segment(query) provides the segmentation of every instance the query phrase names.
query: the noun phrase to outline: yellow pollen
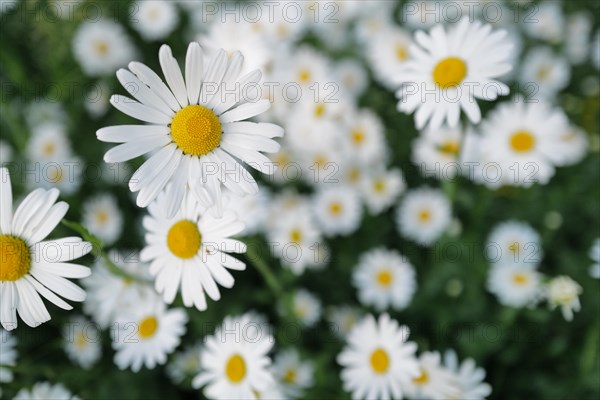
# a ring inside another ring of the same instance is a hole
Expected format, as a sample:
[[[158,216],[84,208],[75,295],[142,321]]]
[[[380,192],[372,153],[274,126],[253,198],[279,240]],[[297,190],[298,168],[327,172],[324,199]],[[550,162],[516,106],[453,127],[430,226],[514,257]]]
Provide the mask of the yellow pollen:
[[[365,137],[364,133],[360,130],[353,130],[352,133],[352,141],[356,144],[362,144],[364,141]]]
[[[445,89],[457,86],[463,81],[467,73],[467,66],[465,62],[459,58],[455,57],[448,57],[438,63],[434,69],[433,74],[433,80],[439,87]]]
[[[376,350],[372,352],[370,359],[370,363],[373,370],[378,374],[382,374],[386,372],[389,368],[389,357],[386,351],[381,348],[377,348]]]
[[[301,83],[308,83],[310,80],[311,76],[310,71],[309,71],[306,69],[301,69],[298,74],[298,78]]]
[[[239,354],[235,354],[230,357],[226,365],[225,371],[227,377],[230,381],[234,383],[238,383],[243,380],[246,374],[246,364],[243,358]]]
[[[296,381],[296,371],[292,369],[287,369],[283,379],[286,383],[295,383]]]
[[[108,214],[105,210],[101,210],[97,212],[96,217],[97,221],[101,224],[105,224],[108,220],[109,218]]]
[[[11,281],[16,281],[20,279],[29,272],[31,265],[31,257],[29,249],[25,241],[17,237],[5,235],[0,235],[0,282]]]
[[[298,229],[293,229],[290,233],[290,238],[291,242],[298,244],[299,243],[302,241],[302,232]]]
[[[374,189],[376,193],[382,193],[386,191],[386,185],[384,181],[380,179],[377,179],[373,184]]]
[[[428,222],[431,218],[431,213],[427,210],[421,210],[419,213],[418,217],[421,222]]]
[[[393,277],[392,273],[388,270],[381,270],[377,275],[377,282],[380,286],[384,287],[388,287],[392,284]]]
[[[326,157],[324,155],[320,154],[315,157],[314,161],[316,165],[319,169],[322,169],[326,165],[328,161]]]
[[[170,229],[167,236],[167,244],[170,251],[176,256],[183,259],[187,259],[192,257],[197,254],[202,242],[202,237],[196,224],[188,220],[181,220],[174,224]]]
[[[86,345],[87,341],[85,336],[83,332],[80,332],[75,339],[74,343],[77,348],[80,349],[82,349],[87,346]]]
[[[439,147],[439,151],[442,153],[449,155],[457,156],[459,154],[460,148],[460,144],[455,141],[450,141],[450,140],[445,142],[440,146]]]
[[[425,370],[421,369],[421,373],[419,377],[413,379],[413,382],[416,384],[421,385],[426,383],[430,380],[429,379],[428,375]]]
[[[290,161],[289,157],[288,156],[285,152],[281,151],[275,155],[274,160],[274,161],[277,165],[278,166],[283,166],[287,165]]]
[[[198,105],[192,105],[184,108],[177,112],[172,121],[171,128],[171,135],[174,141],[181,150],[186,154],[198,156],[207,154],[219,146],[222,133],[222,129],[220,121],[213,111],[205,107]]]
[[[107,55],[108,53],[109,48],[108,44],[104,41],[100,40],[101,41],[96,41],[94,45],[94,49],[97,54],[103,57]]]
[[[334,202],[329,205],[329,210],[333,215],[337,216],[342,213],[343,208],[342,204],[339,202]]]
[[[408,53],[405,46],[398,44],[395,49],[395,54],[398,60],[403,61],[407,60],[408,56]]]
[[[527,284],[529,280],[529,278],[526,274],[520,273],[515,273],[512,278],[513,282],[517,285],[522,286]]]
[[[528,152],[532,150],[535,144],[535,139],[533,135],[527,131],[516,131],[512,136],[510,140],[510,144],[513,150],[519,153],[524,153]]]
[[[58,183],[62,182],[63,178],[63,173],[62,168],[58,166],[53,166],[55,167],[51,170],[50,170],[48,174],[48,178],[51,183]]]
[[[47,156],[50,156],[54,154],[55,152],[55,144],[50,142],[51,143],[46,143],[43,148],[43,154]]]
[[[148,339],[154,335],[158,327],[158,320],[154,317],[147,317],[140,322],[139,327],[139,336],[144,339]]]
[[[537,78],[542,81],[547,79],[549,77],[550,73],[550,68],[546,67],[541,67],[537,72]]]
[[[520,244],[516,241],[512,243],[508,246],[508,248],[512,253],[516,253],[519,252],[520,248]]]
[[[325,112],[325,108],[324,104],[320,103],[315,107],[314,114],[317,117],[321,117],[323,116]]]
[[[354,168],[349,171],[348,179],[351,181],[349,182],[355,183],[359,181],[361,176],[361,172],[359,168]]]

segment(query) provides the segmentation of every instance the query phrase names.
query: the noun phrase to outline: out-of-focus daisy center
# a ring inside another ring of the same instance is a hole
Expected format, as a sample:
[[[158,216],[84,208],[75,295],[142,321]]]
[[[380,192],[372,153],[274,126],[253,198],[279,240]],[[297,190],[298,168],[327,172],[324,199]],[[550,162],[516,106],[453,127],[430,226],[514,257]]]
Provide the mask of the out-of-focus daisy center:
[[[425,384],[429,381],[429,377],[425,370],[421,369],[421,373],[419,377],[413,379],[413,382],[416,384],[421,385]]]
[[[535,144],[535,139],[533,135],[527,131],[516,131],[512,136],[510,140],[510,144],[513,150],[520,153],[524,153],[528,152],[532,150]]]
[[[310,80],[311,75],[309,70],[305,69],[301,69],[298,73],[298,78],[301,83],[308,83]]]
[[[389,361],[390,363],[389,357],[386,351],[380,348],[378,348],[372,352],[370,359],[370,363],[373,370],[378,374],[382,374],[386,373],[389,368]]]
[[[363,143],[365,138],[365,137],[364,133],[360,130],[358,129],[356,129],[352,131],[352,140],[355,144],[359,145]]]
[[[522,273],[515,273],[512,278],[513,282],[517,285],[521,286],[525,285],[529,282],[529,278],[526,274]]]
[[[205,107],[198,105],[192,105],[182,109],[175,114],[171,126],[171,135],[174,141],[181,150],[186,154],[198,156],[207,154],[214,149],[219,146],[222,133],[222,129],[220,121],[213,111]]]
[[[386,184],[384,180],[380,179],[377,179],[373,184],[374,189],[376,193],[384,193],[386,190]]]
[[[139,327],[139,334],[141,338],[146,339],[152,337],[155,333],[158,327],[158,320],[154,317],[151,316],[144,319],[140,322]]]
[[[323,103],[319,103],[315,106],[314,113],[315,117],[322,117],[325,113],[326,109],[324,104]]]
[[[86,347],[87,343],[87,339],[85,334],[83,333],[85,332],[80,332],[76,337],[74,343],[75,341],[75,345],[78,349],[82,350]]]
[[[55,152],[56,148],[55,144],[51,142],[47,143],[43,146],[43,151],[44,155],[48,156],[52,156]]]
[[[16,237],[5,235],[0,235],[0,281],[17,281],[29,272],[31,265],[31,257],[29,249],[24,240]]]
[[[54,168],[49,171],[47,176],[50,182],[53,183],[58,183],[62,182],[63,178],[63,173],[62,168],[58,166],[54,166]]]
[[[431,214],[429,210],[425,209],[421,210],[420,210],[418,214],[418,218],[420,222],[427,223],[431,218]]]
[[[108,43],[102,40],[100,40],[95,42],[93,46],[96,53],[101,56],[105,56],[108,54],[109,48]]]
[[[246,374],[246,364],[243,358],[239,354],[235,354],[230,357],[226,365],[225,372],[227,377],[230,381],[234,383],[238,383],[243,380]]]
[[[283,378],[284,382],[292,384],[296,382],[296,371],[293,369],[287,369],[285,374]]]
[[[98,212],[97,210],[96,216],[97,222],[101,224],[105,224],[108,221],[109,217],[108,213],[104,210],[99,210]]]
[[[520,246],[519,242],[516,241],[512,243],[508,246],[509,251],[510,251],[515,254],[519,252],[520,248]]]
[[[463,81],[467,73],[467,66],[465,62],[459,58],[455,57],[448,57],[439,62],[434,69],[433,74],[434,82],[441,88],[445,89],[457,86]]]
[[[444,154],[453,156],[457,156],[459,153],[460,149],[460,145],[458,142],[449,140],[443,143],[439,146],[439,151]]]
[[[340,215],[343,210],[343,207],[341,203],[336,201],[334,202],[332,202],[329,206],[329,210],[332,215],[336,216]]]
[[[196,224],[188,220],[181,220],[174,224],[170,229],[167,236],[167,244],[170,251],[176,256],[183,259],[188,259],[196,255],[201,246],[202,240],[202,236],[198,229]]]
[[[378,284],[383,287],[389,287],[392,282],[393,278],[392,274],[389,270],[385,269],[378,272],[376,279]]]
[[[408,53],[405,46],[403,45],[398,44],[395,48],[395,54],[398,60],[403,61],[407,60],[408,57]]]
[[[297,244],[301,242],[303,237],[302,232],[298,229],[293,229],[290,233],[290,241]]]

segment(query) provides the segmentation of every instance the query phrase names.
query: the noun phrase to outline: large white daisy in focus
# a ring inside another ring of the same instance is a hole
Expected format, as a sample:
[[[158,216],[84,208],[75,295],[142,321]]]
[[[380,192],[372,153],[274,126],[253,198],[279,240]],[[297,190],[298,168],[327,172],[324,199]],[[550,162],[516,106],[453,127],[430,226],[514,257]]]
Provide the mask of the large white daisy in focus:
[[[65,278],[83,278],[90,275],[90,268],[67,262],[83,256],[92,250],[91,244],[77,237],[72,237],[43,241],[60,222],[68,210],[68,205],[64,202],[55,203],[60,192],[56,189],[36,189],[24,198],[13,214],[13,201],[10,177],[6,168],[0,168],[0,321],[3,328],[9,331],[17,327],[17,313],[28,326],[35,327],[51,319],[40,295],[62,309],[69,310],[73,308],[56,294],[68,300],[82,302],[87,294],[79,287]]]
[[[463,18],[458,24],[447,30],[440,24],[433,27],[428,34],[418,30],[415,35],[416,44],[409,47],[410,59],[406,62],[403,72],[398,74],[396,83],[403,85],[397,92],[399,99],[398,110],[410,114],[415,112],[415,122],[418,129],[423,129],[428,122],[431,129],[437,129],[446,121],[451,128],[458,125],[461,108],[472,123],[478,123],[482,115],[475,99],[494,100],[500,95],[506,95],[510,92],[508,86],[494,79],[512,70],[512,66],[508,62],[511,53],[512,45],[505,38],[507,32],[502,30],[493,32],[491,25],[483,25],[477,21],[471,23],[468,18]]]
[[[253,194],[259,190],[256,182],[240,163],[241,161],[264,173],[273,173],[273,163],[262,152],[277,152],[280,146],[271,138],[283,136],[283,130],[277,125],[244,121],[266,111],[271,106],[267,99],[258,100],[256,89],[262,74],[258,69],[239,77],[245,59],[239,51],[228,56],[226,51],[220,50],[206,62],[198,42],[189,44],[183,75],[168,45],[163,45],[158,55],[168,87],[156,73],[142,63],[130,62],[128,70],[122,69],[117,72],[117,78],[136,100],[120,95],[111,96],[110,103],[122,112],[148,124],[105,127],[97,131],[97,136],[100,141],[122,144],[111,149],[103,156],[107,163],[123,162],[148,153],[153,153],[134,174],[129,183],[130,190],[138,193],[137,206],[147,207],[168,184],[172,182],[168,213],[172,217],[180,205],[187,188],[204,204],[221,203],[221,183],[238,195]]]

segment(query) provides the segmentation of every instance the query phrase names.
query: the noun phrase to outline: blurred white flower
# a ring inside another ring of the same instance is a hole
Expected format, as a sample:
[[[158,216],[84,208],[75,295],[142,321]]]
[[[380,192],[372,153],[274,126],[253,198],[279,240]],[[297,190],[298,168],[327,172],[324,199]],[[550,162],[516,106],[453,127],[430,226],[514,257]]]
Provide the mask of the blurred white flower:
[[[88,370],[100,359],[102,352],[101,342],[102,342],[101,332],[99,327],[82,316],[76,316],[69,321],[63,328],[63,337],[64,349],[67,355],[72,362],[81,367]]]
[[[403,68],[407,66],[407,62],[411,59],[409,49],[412,44],[411,36],[409,32],[401,28],[394,26],[387,26],[379,30],[379,31],[373,38],[369,45],[365,46],[365,56],[378,82],[390,90],[396,90],[398,87],[398,77],[404,73]]]
[[[565,320],[570,321],[573,319],[573,312],[578,312],[581,308],[579,296],[583,291],[582,287],[576,282],[568,276],[559,276],[552,279],[546,286],[545,291],[549,304],[552,309],[559,307]]]
[[[201,371],[200,364],[200,355],[204,345],[200,342],[181,351],[175,353],[171,361],[167,365],[166,371],[168,375],[175,384],[180,384],[186,380],[194,377]]]
[[[524,20],[522,25],[524,30],[530,37],[552,43],[557,43],[564,39],[565,29],[565,20],[562,8],[562,0],[556,1],[548,1],[537,3],[531,17]]]
[[[333,73],[334,81],[338,83],[342,92],[354,98],[356,98],[363,94],[367,87],[368,87],[369,81],[367,73],[361,62],[351,58],[348,58],[336,63]]]
[[[478,400],[483,400],[491,394],[492,390],[491,386],[484,381],[487,372],[482,368],[477,366],[475,362],[472,358],[467,358],[460,364],[455,350],[447,350],[444,354],[444,365],[450,372],[454,373],[458,384],[459,392],[457,398],[461,399]]]
[[[353,188],[335,185],[329,186],[324,186],[318,190],[313,199],[313,208],[315,220],[320,227],[325,236],[349,235],[358,229],[361,222],[363,213],[362,208],[362,204],[358,192]]]
[[[541,280],[541,274],[536,271],[535,266],[522,263],[508,263],[506,264],[498,263],[492,265],[489,272],[487,286],[488,290],[496,296],[501,304],[513,307],[519,307],[532,306],[538,302],[542,293]]]
[[[407,395],[411,398],[446,399],[459,398],[460,390],[457,377],[442,364],[439,352],[423,352],[418,359],[420,372],[419,376],[412,379],[406,388]]]
[[[510,263],[522,263],[535,267],[539,265],[543,256],[543,252],[538,232],[532,228],[529,224],[514,220],[509,220],[496,225],[488,237],[486,245],[486,256],[490,262],[503,264]]]
[[[292,294],[291,309],[293,315],[300,323],[303,327],[312,327],[320,320],[322,312],[322,305],[320,300],[312,293],[304,289],[298,289]],[[280,313],[284,314],[286,310],[283,304],[280,304]]]
[[[340,338],[345,339],[357,323],[363,316],[361,309],[345,305],[340,306],[333,306],[328,309],[326,315],[330,324],[330,328],[335,335]]]
[[[519,79],[524,88],[531,92],[531,99],[546,100],[552,100],[554,96],[569,84],[571,75],[570,66],[565,58],[555,55],[552,49],[548,47],[536,47],[528,52],[521,67],[521,72]],[[534,87],[528,86],[534,84]]]
[[[96,195],[86,201],[83,205],[83,225],[93,234],[103,241],[104,245],[112,245],[120,237],[123,226],[123,217],[118,205],[116,198],[112,195],[106,193]]]
[[[37,382],[29,389],[24,388],[19,391],[13,399],[14,400],[46,400],[50,399],[71,400],[78,400],[79,398],[75,396],[63,385],[59,383],[57,384],[52,384],[48,382]]]
[[[71,146],[66,134],[65,128],[63,125],[55,123],[43,123],[34,128],[27,144],[26,154],[30,161],[41,163],[48,161],[52,161],[63,160],[71,156]]]
[[[4,384],[12,382],[14,378],[13,373],[10,367],[14,367],[16,364],[18,353],[16,349],[17,341],[15,337],[10,333],[6,331],[0,326],[0,353],[2,356],[0,359],[0,384],[4,385]],[[2,396],[2,389],[0,385],[0,399]]]
[[[268,192],[266,188],[261,188],[257,194],[251,195],[240,196],[233,193],[228,193],[229,201],[226,207],[236,213],[238,219],[245,225],[244,230],[240,233],[246,236],[253,235],[262,232],[265,226],[269,213],[268,208],[270,200]]]
[[[292,348],[280,351],[276,356],[272,368],[273,374],[286,396],[290,398],[301,398],[305,389],[309,388],[313,385],[314,367],[310,361],[302,361],[300,355],[296,349]]]
[[[373,169],[366,173],[360,184],[361,193],[368,210],[371,215],[377,215],[385,210],[395,204],[399,196],[406,189],[406,184],[402,173],[399,168],[394,168],[387,170],[381,168]]]
[[[131,4],[130,9],[130,22],[132,27],[139,32],[142,37],[147,41],[153,41],[166,38],[175,28],[179,19],[175,5],[172,1],[156,0],[138,0]]]
[[[429,246],[435,242],[444,232],[448,227],[451,221],[451,207],[448,199],[441,190],[425,187],[408,191],[397,210],[396,219],[397,228],[402,235],[407,238],[415,241],[424,246]]]
[[[386,146],[383,124],[381,120],[375,113],[368,109],[363,109],[353,113],[342,133],[342,143],[343,149],[347,157],[366,165],[381,164],[386,158],[388,150]]]

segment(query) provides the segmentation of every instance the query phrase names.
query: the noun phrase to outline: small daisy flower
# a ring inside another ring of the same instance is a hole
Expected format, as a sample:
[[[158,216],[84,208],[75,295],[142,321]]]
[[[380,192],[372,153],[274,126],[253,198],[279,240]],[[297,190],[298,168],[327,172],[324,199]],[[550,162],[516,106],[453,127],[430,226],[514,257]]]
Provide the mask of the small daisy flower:
[[[140,254],[141,260],[150,263],[150,273],[155,277],[155,287],[167,304],[173,303],[176,295],[180,290],[185,307],[195,306],[200,312],[207,309],[205,293],[213,300],[218,301],[221,295],[217,284],[226,288],[232,288],[235,280],[228,270],[245,270],[245,264],[227,253],[245,253],[247,245],[230,237],[243,231],[244,226],[232,211],[224,211],[222,218],[216,218],[205,211],[192,196],[186,196],[182,206],[172,219],[166,215],[171,199],[164,191],[148,209],[149,213],[142,221],[147,232],[145,236],[146,246]]]
[[[362,205],[357,191],[349,187],[334,186],[320,189],[315,196],[314,201],[314,211],[315,219],[321,228],[323,233],[327,236],[344,235],[348,235],[354,232],[359,227],[362,217]]]
[[[359,262],[353,273],[353,281],[358,290],[358,296],[362,304],[372,306],[378,311],[383,311],[390,307],[399,310],[406,308],[410,302],[416,290],[416,281],[414,269],[397,251],[378,248],[361,255]]]
[[[589,148],[588,135],[584,130],[575,126],[570,126],[568,130],[561,135],[559,140],[561,144],[561,160],[555,160],[556,166],[568,166],[577,164],[586,156]]]
[[[200,363],[200,356],[203,346],[201,342],[182,351],[175,353],[171,361],[167,365],[166,371],[168,375],[175,384],[180,384],[189,379],[191,379],[201,372]]]
[[[266,391],[274,385],[275,381],[270,370],[271,361],[268,356],[274,342],[273,338],[269,333],[255,330],[256,325],[247,314],[240,317],[226,317],[222,324],[213,335],[206,337],[204,350],[201,354],[201,360],[202,372],[197,375],[192,382],[192,386],[197,389],[204,386],[203,394],[208,398],[217,399],[257,399],[256,392],[261,393]]]
[[[322,312],[322,305],[320,300],[312,293],[304,289],[299,289],[293,294],[291,304],[291,310],[294,316],[300,323],[303,327],[312,327],[320,320]],[[284,313],[284,308],[281,303],[280,310],[280,314]]]
[[[31,389],[21,389],[12,400],[46,400],[50,399],[71,400],[75,400],[79,399],[78,397],[73,395],[65,386],[59,383],[57,384],[52,384],[48,382],[39,382],[34,384]]]
[[[561,2],[554,2],[542,2],[536,6],[535,13],[535,23],[524,23],[523,26],[524,30],[530,37],[546,41],[552,43],[558,43],[564,38],[565,32],[565,20]]]
[[[371,215],[377,215],[396,203],[399,196],[406,188],[404,177],[400,169],[394,168],[387,170],[381,168],[370,171],[366,174],[360,185],[361,193],[368,210]]]
[[[412,379],[406,388],[407,394],[410,398],[419,398],[438,399],[459,398],[460,393],[459,386],[456,376],[450,371],[442,365],[439,352],[423,352],[418,359],[419,365],[420,375]]]
[[[342,139],[350,157],[363,164],[370,164],[379,163],[386,158],[386,145],[383,125],[380,119],[370,110],[359,110],[352,118],[344,132]]]
[[[508,86],[494,79],[512,70],[508,61],[512,46],[505,38],[507,32],[501,31],[492,32],[491,25],[483,25],[477,21],[471,23],[466,16],[455,26],[447,30],[441,25],[437,25],[427,34],[419,30],[415,35],[416,44],[410,47],[410,59],[406,64],[405,68],[396,78],[396,82],[403,85],[396,95],[400,98],[397,109],[408,114],[415,112],[415,122],[417,129],[422,130],[429,121],[429,129],[437,129],[446,121],[451,128],[458,125],[461,108],[472,123],[478,123],[482,117],[476,98],[488,101],[496,100],[499,95],[506,95],[510,92]]]
[[[573,312],[578,312],[581,308],[579,297],[583,290],[580,285],[568,276],[559,276],[552,279],[547,285],[545,289],[546,296],[552,309],[560,307],[565,320],[570,321],[573,319]]]
[[[382,28],[380,32],[376,35],[366,48],[366,57],[374,73],[376,80],[390,90],[395,90],[398,86],[397,80],[410,58],[409,48],[413,44],[409,32],[396,26],[389,25]]]
[[[589,269],[589,273],[591,277],[596,279],[600,279],[600,238],[596,238],[593,243],[589,251],[589,256],[594,262]]]
[[[543,254],[539,234],[528,224],[514,220],[510,220],[496,225],[488,237],[486,245],[487,258],[494,263],[524,263],[535,267],[540,264]]]
[[[551,99],[569,84],[571,75],[570,66],[566,59],[555,55],[551,48],[547,47],[537,47],[530,50],[524,60],[519,77],[521,84],[525,87],[534,83],[536,91],[532,94],[534,99]]]
[[[345,339],[357,323],[363,316],[362,312],[357,308],[349,306],[334,306],[329,308],[326,315],[330,324],[330,329],[340,338]]]
[[[133,45],[122,26],[110,20],[90,20],[81,24],[75,34],[73,40],[72,47],[75,58],[79,63],[84,73],[89,76],[98,76],[111,74],[117,69],[125,65],[135,54],[135,49]]]
[[[440,129],[428,129],[422,132],[414,141],[412,147],[412,160],[414,164],[418,166],[421,172],[425,176],[433,176],[439,179],[453,179],[461,170],[460,159],[463,136],[467,133],[459,126],[452,128],[443,125]]]
[[[112,345],[115,351],[114,362],[121,369],[131,368],[132,371],[137,372],[144,366],[149,369],[153,369],[157,365],[165,364],[168,354],[173,352],[180,342],[180,338],[184,335],[186,330],[185,325],[188,320],[187,315],[183,309],[167,309],[165,305],[157,296],[144,303],[140,303],[120,311],[115,321],[116,329],[111,329]]]
[[[103,158],[108,163],[122,162],[153,152],[132,177],[129,184],[131,192],[139,192],[136,203],[141,207],[147,207],[170,182],[171,188],[168,215],[172,217],[181,205],[184,195],[188,190],[202,202],[216,203],[219,212],[221,201],[221,183],[239,195],[256,193],[259,189],[254,179],[237,160],[241,161],[264,173],[273,173],[272,163],[262,152],[275,153],[280,147],[272,138],[283,136],[283,130],[277,125],[244,121],[266,111],[270,105],[269,100],[249,101],[251,95],[248,85],[256,85],[261,77],[260,71],[256,70],[240,78],[244,58],[238,51],[229,56],[221,49],[211,58],[205,61],[202,48],[196,43],[191,43],[188,48],[185,66],[185,79],[169,47],[165,45],[160,48],[159,59],[169,88],[163,83],[158,75],[143,64],[136,62],[129,63],[129,70],[122,69],[117,72],[117,78],[136,100],[118,95],[111,96],[111,104],[129,116],[144,121],[148,125],[127,125],[102,128],[97,133],[98,139],[107,142],[124,143],[109,150]],[[223,96],[225,91],[231,92],[235,87],[235,95]]]
[[[32,130],[32,135],[28,142],[26,152],[28,158],[32,161],[43,163],[45,161],[50,161],[63,160],[67,158],[71,155],[71,147],[65,131],[65,127],[59,124],[53,123],[45,123]]]
[[[140,33],[143,39],[147,41],[153,41],[166,38],[175,28],[179,19],[176,7],[172,2],[161,0],[145,0],[133,2],[130,8],[131,26]]]
[[[486,374],[485,370],[477,366],[474,360],[469,358],[459,363],[455,350],[447,350],[444,354],[444,366],[455,375],[459,390],[459,395],[456,397],[460,399],[479,400],[483,400],[491,394],[492,390],[491,386],[484,381]]]
[[[13,201],[10,177],[6,168],[0,168],[0,247],[2,251],[0,262],[0,321],[5,330],[14,330],[17,326],[17,313],[28,326],[35,327],[52,319],[39,295],[61,308],[69,311],[73,307],[56,295],[61,296],[68,300],[80,302],[85,299],[87,293],[66,278],[83,278],[90,275],[90,269],[81,265],[66,262],[79,258],[93,250],[91,244],[76,237],[72,237],[43,241],[58,225],[70,207],[64,202],[55,203],[59,194],[58,190],[36,189],[23,199],[13,215]]]
[[[33,174],[27,174],[26,179],[27,187],[31,189],[40,188],[49,189],[56,188],[64,195],[71,195],[77,192],[82,183],[82,176],[84,169],[84,162],[79,157],[69,156],[68,158],[52,160],[41,163],[33,161],[29,164],[29,169],[36,172]]]
[[[274,377],[276,378],[286,396],[290,398],[298,398],[302,397],[305,390],[313,385],[314,375],[314,368],[311,362],[305,361],[301,361],[299,353],[296,349],[290,349],[279,352],[275,358],[272,369]]]
[[[361,62],[348,58],[337,63],[334,69],[333,74],[337,82],[340,82],[340,89],[354,98],[356,98],[362,94],[367,87],[369,82],[367,73]]]
[[[0,384],[9,383],[13,381],[13,373],[10,367],[15,367],[18,353],[16,349],[17,341],[14,336],[0,327],[0,355],[1,353],[0,362]],[[0,399],[2,396],[2,389],[0,386]]]
[[[261,189],[257,194],[253,195],[239,196],[233,193],[229,193],[229,200],[227,208],[234,211],[239,219],[245,226],[242,233],[246,236],[257,234],[262,231],[266,223],[268,216],[269,195],[266,189],[261,188]]]
[[[441,190],[425,187],[409,191],[405,196],[397,211],[396,220],[398,229],[403,236],[425,246],[433,244],[443,233],[448,227],[451,221],[451,207],[447,198]]]
[[[86,201],[83,205],[83,225],[93,234],[103,241],[104,245],[111,245],[120,237],[123,226],[123,218],[115,197],[109,194],[100,194]]]
[[[80,316],[72,318],[70,322],[66,324],[63,331],[64,349],[70,360],[84,369],[88,370],[100,359],[102,351],[101,344],[101,332],[99,327],[83,317]]]
[[[489,272],[487,286],[488,290],[495,295],[500,303],[504,305],[518,308],[532,305],[539,301],[541,293],[541,275],[530,265],[514,263],[515,264],[493,264]]]
[[[351,393],[353,399],[367,398],[372,399],[386,399],[393,398],[400,399],[404,397],[406,387],[411,379],[419,376],[419,365],[415,357],[417,347],[414,342],[408,342],[409,331],[407,326],[399,326],[398,322],[390,318],[388,314],[382,314],[377,321],[371,314],[364,317],[352,330],[348,336],[346,346],[337,357],[337,361],[342,367],[341,377],[344,390]]]

